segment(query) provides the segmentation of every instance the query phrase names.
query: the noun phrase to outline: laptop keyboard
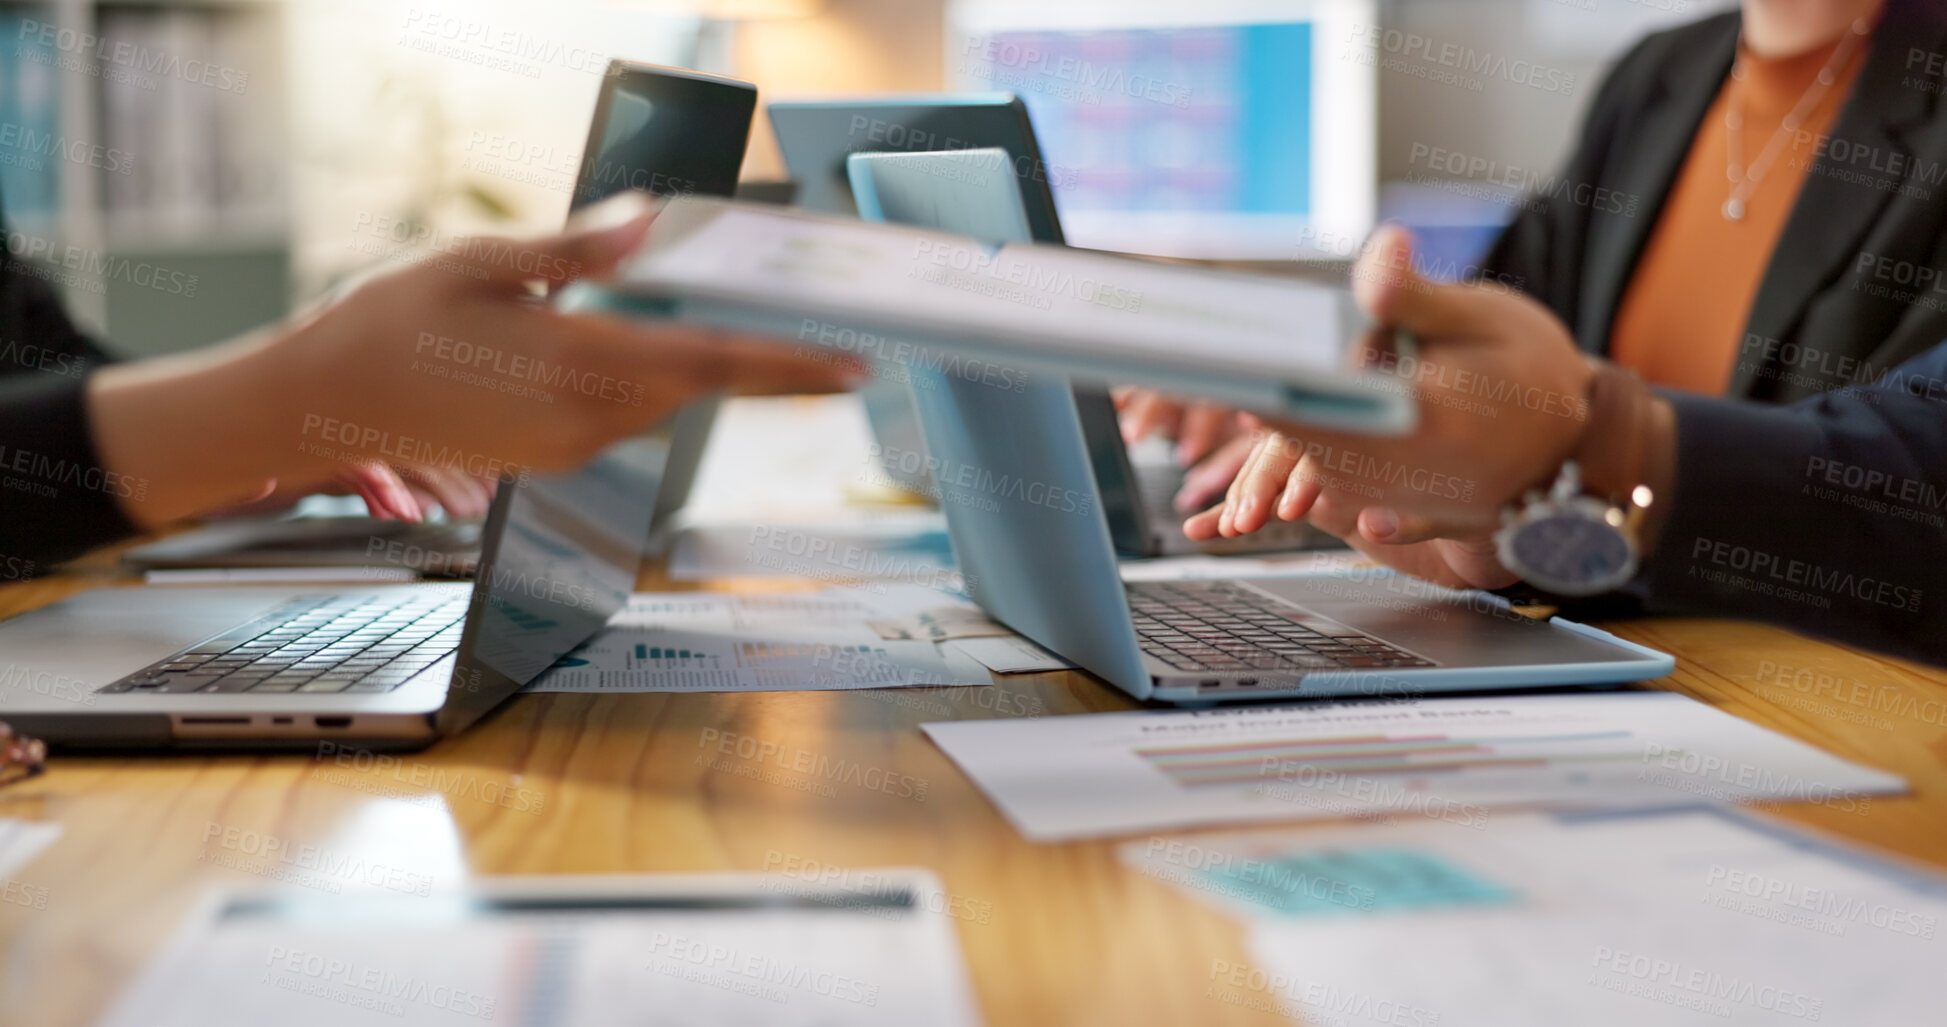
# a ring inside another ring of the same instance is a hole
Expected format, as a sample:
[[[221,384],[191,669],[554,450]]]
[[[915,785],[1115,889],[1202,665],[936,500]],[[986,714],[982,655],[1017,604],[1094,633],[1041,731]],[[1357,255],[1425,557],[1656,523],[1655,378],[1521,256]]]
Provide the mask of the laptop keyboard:
[[[300,597],[255,620],[175,654],[99,690],[108,693],[366,693],[390,691],[457,650],[468,600],[465,596],[414,594]]]
[[[1432,662],[1356,630],[1251,591],[1218,581],[1214,582],[1129,582],[1126,587],[1141,648],[1147,655],[1184,671],[1281,671],[1329,668],[1391,668],[1435,666]]]

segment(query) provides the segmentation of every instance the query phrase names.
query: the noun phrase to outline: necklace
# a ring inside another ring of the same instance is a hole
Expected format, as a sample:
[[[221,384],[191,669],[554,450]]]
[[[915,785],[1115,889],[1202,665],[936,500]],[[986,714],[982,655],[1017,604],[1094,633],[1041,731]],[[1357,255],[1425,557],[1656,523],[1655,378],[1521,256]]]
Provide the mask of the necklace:
[[[1730,195],[1722,209],[1723,216],[1730,221],[1741,221],[1746,214],[1747,202],[1780,154],[1787,140],[1795,133],[1837,80],[1837,75],[1872,29],[1866,18],[1855,21],[1805,93],[1783,120],[1755,161],[1747,167],[1743,162],[1743,115],[1734,99],[1726,111],[1727,144],[1727,177],[1731,185]],[[1733,78],[1740,80],[1744,77],[1742,45],[1732,71]]]

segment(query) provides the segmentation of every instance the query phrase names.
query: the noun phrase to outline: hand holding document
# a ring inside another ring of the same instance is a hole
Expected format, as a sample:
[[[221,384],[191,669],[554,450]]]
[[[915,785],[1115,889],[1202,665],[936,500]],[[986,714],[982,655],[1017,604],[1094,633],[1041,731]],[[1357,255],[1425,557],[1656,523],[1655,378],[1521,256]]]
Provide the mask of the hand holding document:
[[[992,245],[936,231],[854,221],[685,196],[667,203],[645,247],[628,261],[616,283],[571,285],[558,300],[563,309],[597,309],[683,319],[845,351],[854,355],[956,372],[968,361],[1013,372],[1172,389],[1281,417],[1352,431],[1404,434],[1415,423],[1410,391],[1383,375],[1346,369],[1343,354],[1362,324],[1348,292],[1286,279],[1196,269],[1044,245]]]
[[[1870,808],[1873,795],[1905,791],[1901,778],[1848,762],[1685,697],[1661,691],[1604,694],[1524,695],[1081,715],[1030,720],[929,723],[923,727],[1026,837],[1040,842],[1200,825],[1409,813],[1473,825],[1485,824],[1493,807],[1540,805],[1639,807],[1689,802],[1769,799],[1815,802],[1850,812]]]

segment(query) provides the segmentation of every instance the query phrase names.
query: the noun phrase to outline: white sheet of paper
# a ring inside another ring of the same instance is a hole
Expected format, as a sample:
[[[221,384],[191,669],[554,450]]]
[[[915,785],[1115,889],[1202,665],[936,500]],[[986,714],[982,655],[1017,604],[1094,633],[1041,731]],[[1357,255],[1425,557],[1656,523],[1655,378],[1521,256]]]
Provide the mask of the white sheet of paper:
[[[760,294],[807,311],[858,310],[944,331],[1063,341],[1070,348],[1125,356],[1134,353],[1176,363],[1325,373],[1340,367],[1344,336],[1333,291],[1268,276],[1204,272],[1060,248],[1022,244],[989,247],[961,237],[853,222],[801,219],[764,210],[727,207],[700,230],[652,241],[628,260],[622,280],[682,286],[709,296],[734,281],[740,294]]]
[[[27,865],[60,836],[62,829],[60,823],[28,821],[11,818],[0,818],[0,879],[7,879],[17,870]]]
[[[1048,841],[1198,825],[1350,816],[1390,809],[1482,823],[1489,807],[1533,804],[1656,805],[1699,800],[1775,798],[1818,801],[1842,810],[1868,807],[1871,794],[1905,791],[1901,778],[1845,761],[1672,692],[1625,692],[1246,707],[925,724],[926,731],[1029,839]]]
[[[933,510],[895,510],[883,512],[868,507],[841,520],[823,518],[763,523],[692,523],[677,532],[670,546],[669,573],[674,580],[758,577],[801,577],[819,580],[874,579],[953,589],[961,587],[942,515]]]
[[[976,661],[928,641],[886,641],[866,623],[871,618],[905,616],[916,610],[967,603],[944,593],[916,586],[888,585],[796,593],[637,593],[606,628],[527,687],[533,692],[653,692],[798,691],[938,685],[990,685],[992,676]]]
[[[1919,1024],[1940,1018],[1931,971],[1946,955],[1947,879],[1724,806],[1633,812],[1497,814],[1486,831],[1412,817],[1394,823],[1135,843],[1123,853],[1141,866],[1238,912],[1237,895],[1357,896],[1356,902],[1281,901],[1284,910],[1242,909],[1252,925],[1252,966],[1211,968],[1215,999],[1263,1001],[1313,1023],[1515,1027],[1759,1024]]]
[[[824,1024],[970,1027],[979,1021],[949,916],[929,909],[924,896],[944,893],[925,870],[871,870],[883,887],[870,894],[812,886],[780,874],[539,878],[480,881],[483,892],[423,896],[390,892],[329,895],[292,894],[246,904],[215,897],[115,1006],[102,1027],[353,1027],[357,1025],[518,1023],[611,1027],[737,1023],[741,1027],[816,1027]],[[519,911],[475,901],[482,894],[518,899]]]
[[[1001,674],[1016,674],[1055,671],[1074,668],[1074,664],[1053,654],[1022,637],[1009,635],[1001,637],[969,638],[947,643],[947,647],[973,659],[991,671]]]

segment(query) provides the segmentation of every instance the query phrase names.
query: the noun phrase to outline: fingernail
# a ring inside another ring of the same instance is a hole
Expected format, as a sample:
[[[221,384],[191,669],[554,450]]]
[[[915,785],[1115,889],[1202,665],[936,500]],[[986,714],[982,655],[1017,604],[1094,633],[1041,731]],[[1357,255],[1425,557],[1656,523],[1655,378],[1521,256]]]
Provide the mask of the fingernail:
[[[1399,521],[1396,512],[1386,508],[1375,508],[1368,514],[1368,532],[1376,540],[1386,540],[1395,537],[1399,531]]]
[[[1256,516],[1260,506],[1260,501],[1255,493],[1250,493],[1241,498],[1239,518],[1251,518]]]

